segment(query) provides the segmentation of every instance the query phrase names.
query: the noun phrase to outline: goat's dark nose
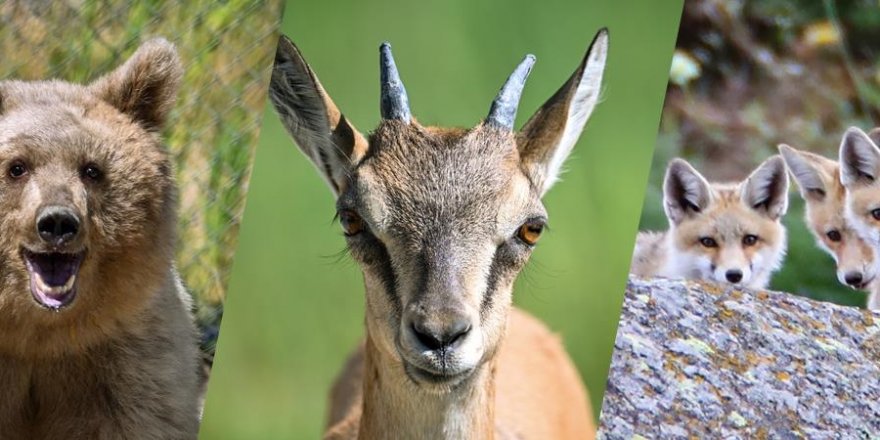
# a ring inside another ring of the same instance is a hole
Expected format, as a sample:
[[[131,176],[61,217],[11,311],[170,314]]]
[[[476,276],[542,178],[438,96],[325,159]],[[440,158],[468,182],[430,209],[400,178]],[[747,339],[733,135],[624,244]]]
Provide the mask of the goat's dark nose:
[[[854,272],[849,272],[845,274],[844,278],[846,283],[851,286],[856,286],[861,285],[864,279],[862,272],[858,272],[852,271]]]
[[[737,283],[741,281],[743,277],[743,274],[741,270],[735,269],[731,269],[731,270],[726,271],[725,276],[728,281],[732,283]]]
[[[80,229],[80,222],[79,218],[74,211],[69,208],[60,206],[49,206],[42,209],[37,218],[36,222],[36,226],[38,234],[44,242],[53,245],[64,245],[75,239]]]
[[[471,329],[470,321],[464,317],[460,317],[454,319],[447,323],[440,325],[432,325],[425,321],[414,320],[410,328],[420,343],[430,350],[435,350],[453,348],[460,343]]]

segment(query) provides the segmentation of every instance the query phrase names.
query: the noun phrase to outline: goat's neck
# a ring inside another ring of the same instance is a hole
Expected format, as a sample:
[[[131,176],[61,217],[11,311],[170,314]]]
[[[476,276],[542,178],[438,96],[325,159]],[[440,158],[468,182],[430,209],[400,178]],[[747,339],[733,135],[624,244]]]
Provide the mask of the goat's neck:
[[[408,377],[397,359],[390,359],[377,348],[368,334],[367,339],[364,378],[364,397],[359,438],[364,440],[417,438],[422,439],[461,439],[490,440],[495,438],[494,413],[494,361],[487,362],[470,378],[448,393],[438,394],[428,392],[420,388]]]

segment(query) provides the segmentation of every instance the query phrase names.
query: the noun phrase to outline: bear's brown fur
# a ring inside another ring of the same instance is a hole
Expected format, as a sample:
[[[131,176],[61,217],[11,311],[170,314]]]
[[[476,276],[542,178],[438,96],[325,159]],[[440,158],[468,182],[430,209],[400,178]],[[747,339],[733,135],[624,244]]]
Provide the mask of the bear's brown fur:
[[[175,99],[183,71],[174,46],[162,38],[146,42],[124,65],[86,86],[57,81],[0,81],[0,368],[0,439],[195,439],[198,430],[199,388],[197,339],[188,297],[174,269],[176,190],[171,160],[159,133]],[[67,215],[55,223],[44,223],[47,212]]]

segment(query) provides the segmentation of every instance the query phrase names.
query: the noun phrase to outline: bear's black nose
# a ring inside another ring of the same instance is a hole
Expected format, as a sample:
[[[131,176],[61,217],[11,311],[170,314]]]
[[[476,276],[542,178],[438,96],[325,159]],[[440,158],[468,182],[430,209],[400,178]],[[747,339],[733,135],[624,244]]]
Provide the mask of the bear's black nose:
[[[59,206],[49,206],[42,209],[37,218],[36,225],[38,234],[44,242],[56,246],[67,244],[77,237],[80,227],[80,221],[76,213],[70,208]]]

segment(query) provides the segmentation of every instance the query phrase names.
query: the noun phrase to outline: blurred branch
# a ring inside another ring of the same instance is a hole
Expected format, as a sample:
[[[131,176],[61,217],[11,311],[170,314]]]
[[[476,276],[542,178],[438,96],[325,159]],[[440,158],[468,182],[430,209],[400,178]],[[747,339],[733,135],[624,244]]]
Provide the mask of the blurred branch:
[[[839,45],[839,49],[848,75],[854,86],[859,107],[860,113],[864,114],[868,114],[869,105],[864,100],[862,96],[862,91],[867,89],[867,88],[854,66],[854,64],[847,47],[845,30],[841,24],[838,16],[836,6],[832,0],[823,0],[823,6],[829,21],[830,21],[840,36]]]

